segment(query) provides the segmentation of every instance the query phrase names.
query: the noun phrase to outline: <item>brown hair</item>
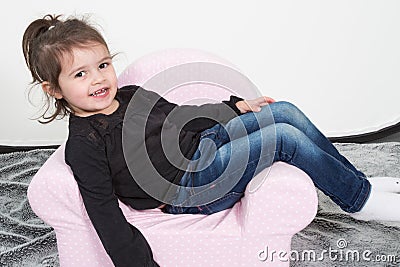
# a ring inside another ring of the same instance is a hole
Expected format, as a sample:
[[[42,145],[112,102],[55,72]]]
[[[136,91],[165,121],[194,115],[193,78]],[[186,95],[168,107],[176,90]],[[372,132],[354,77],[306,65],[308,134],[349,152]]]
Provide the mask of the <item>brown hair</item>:
[[[33,79],[31,83],[33,86],[40,84],[45,81],[49,82],[55,92],[61,92],[58,80],[61,70],[61,61],[65,53],[72,54],[72,49],[86,47],[96,43],[103,45],[109,50],[106,42],[98,30],[88,23],[87,19],[70,18],[65,20],[60,20],[61,15],[47,15],[42,18],[34,21],[28,26],[23,35],[22,46],[24,57]],[[65,99],[57,99],[46,94],[47,99],[44,112],[40,117],[44,119],[41,123],[48,123],[59,117],[63,118],[68,115],[73,111]],[[54,99],[55,111],[51,114],[46,116],[51,106],[52,99]]]

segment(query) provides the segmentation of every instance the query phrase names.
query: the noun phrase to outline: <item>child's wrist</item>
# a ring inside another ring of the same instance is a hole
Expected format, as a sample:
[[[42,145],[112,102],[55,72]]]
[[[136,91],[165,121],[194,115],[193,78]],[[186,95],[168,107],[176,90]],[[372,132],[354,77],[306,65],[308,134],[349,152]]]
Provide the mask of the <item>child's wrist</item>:
[[[247,105],[244,100],[240,100],[242,101],[238,101],[236,104],[237,109],[238,108],[241,113],[246,113],[247,111]]]

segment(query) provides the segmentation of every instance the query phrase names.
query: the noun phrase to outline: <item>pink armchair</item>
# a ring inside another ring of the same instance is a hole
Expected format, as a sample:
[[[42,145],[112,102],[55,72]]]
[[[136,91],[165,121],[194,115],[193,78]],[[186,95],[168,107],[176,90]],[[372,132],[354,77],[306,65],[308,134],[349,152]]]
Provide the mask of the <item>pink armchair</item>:
[[[267,175],[265,181],[255,189],[254,182],[249,185],[243,198],[233,208],[211,215],[178,215],[164,214],[158,209],[140,211],[132,209],[120,202],[120,207],[128,221],[142,232],[148,241],[153,251],[155,260],[162,266],[290,266],[288,261],[292,236],[307,226],[313,219],[317,210],[317,195],[313,183],[304,172],[283,162],[277,162],[268,170],[264,171],[254,178],[259,181]],[[72,172],[64,161],[64,144],[62,144],[50,157],[33,178],[28,189],[28,198],[33,211],[45,222],[55,229],[60,263],[61,267],[68,266],[113,266],[98,237],[88,217]],[[142,84],[153,75],[171,66],[188,62],[199,61],[225,63],[213,55],[197,50],[184,49],[182,50],[166,50],[141,58],[130,65],[119,77],[120,86],[128,84]],[[186,102],[189,86],[172,92],[164,97],[171,101]],[[225,93],[205,90],[208,98],[226,98]]]

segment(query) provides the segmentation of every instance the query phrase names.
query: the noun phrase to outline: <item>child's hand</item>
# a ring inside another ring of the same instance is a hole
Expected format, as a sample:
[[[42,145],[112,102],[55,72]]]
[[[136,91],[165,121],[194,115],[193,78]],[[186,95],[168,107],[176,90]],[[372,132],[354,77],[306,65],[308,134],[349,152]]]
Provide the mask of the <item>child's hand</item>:
[[[252,100],[246,100],[238,101],[236,104],[237,108],[242,112],[240,113],[253,112],[257,112],[261,111],[261,107],[271,103],[273,103],[276,101],[275,100],[271,98],[266,96],[262,96]]]

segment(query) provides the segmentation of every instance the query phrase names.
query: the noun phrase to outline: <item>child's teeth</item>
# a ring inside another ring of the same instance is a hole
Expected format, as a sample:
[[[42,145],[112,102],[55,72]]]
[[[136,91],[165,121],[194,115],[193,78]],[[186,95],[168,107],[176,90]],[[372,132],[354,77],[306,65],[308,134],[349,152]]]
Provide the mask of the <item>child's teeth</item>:
[[[94,96],[97,96],[105,93],[106,90],[104,89],[100,89],[102,90],[99,90],[93,93]]]

